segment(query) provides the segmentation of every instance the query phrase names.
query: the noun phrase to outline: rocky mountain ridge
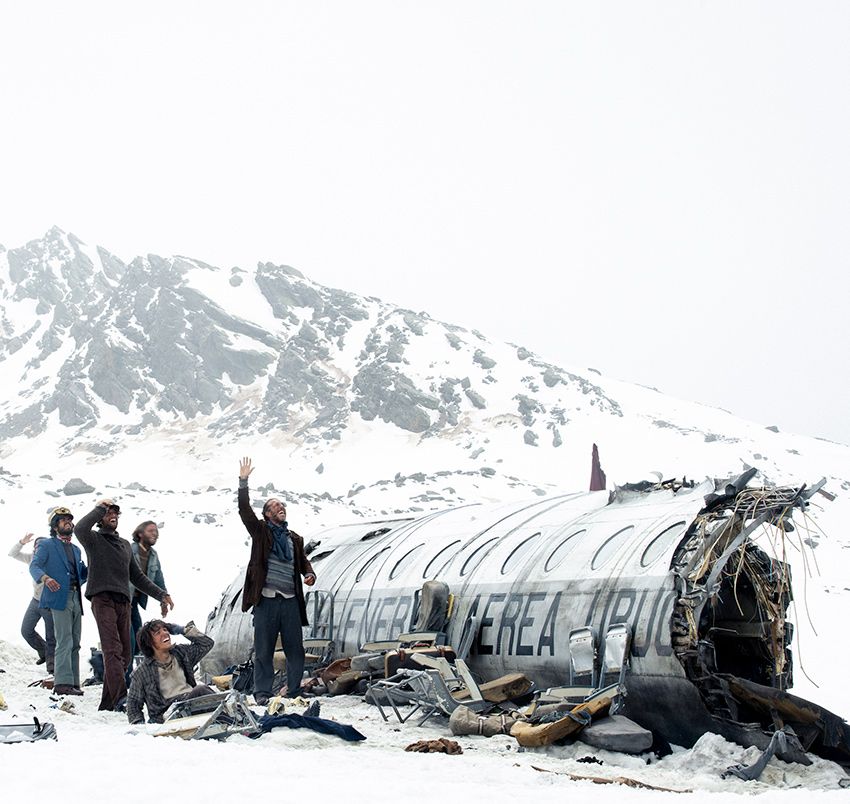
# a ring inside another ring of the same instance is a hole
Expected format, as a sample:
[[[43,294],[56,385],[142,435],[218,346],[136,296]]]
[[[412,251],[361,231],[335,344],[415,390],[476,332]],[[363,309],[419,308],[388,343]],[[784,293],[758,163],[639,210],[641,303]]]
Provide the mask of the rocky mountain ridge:
[[[591,443],[598,440],[615,479],[634,480],[655,469],[666,475],[735,472],[744,464],[755,464],[768,476],[809,474],[809,465],[799,459],[816,442],[735,418],[726,412],[666,397],[652,389],[620,383],[593,371],[557,367],[520,345],[492,342],[481,333],[434,320],[429,315],[320,285],[289,266],[261,263],[253,269],[221,269],[187,257],[138,256],[127,264],[103,247],[93,247],[55,227],[38,240],[0,252],[0,363],[5,381],[0,392],[0,462],[16,465],[33,449],[66,465],[62,483],[77,475],[99,486],[82,468],[159,445],[149,463],[158,479],[172,462],[181,481],[191,480],[192,465],[240,450],[267,451],[285,485],[307,495],[329,493],[339,502],[370,498],[363,513],[442,507],[480,494],[544,494],[556,488],[586,488]],[[847,447],[820,443],[815,450],[827,460],[822,472],[850,490]],[[405,487],[407,503],[385,505],[386,492]],[[151,481],[151,475],[122,474],[123,480]]]
[[[20,398],[3,400],[0,436],[41,435],[53,411],[76,438],[98,423],[112,422],[130,435],[170,420],[208,417],[207,428],[216,434],[248,426],[260,432],[285,427],[306,440],[338,440],[353,415],[370,422],[376,418],[412,433],[435,436],[459,424],[471,412],[488,410],[488,385],[499,381],[498,361],[488,354],[492,345],[480,334],[434,321],[428,316],[315,284],[291,267],[260,264],[253,273],[233,268],[227,281],[233,289],[252,282],[274,320],[274,328],[235,315],[212,301],[191,279],[217,269],[182,257],[164,259],[151,254],[126,265],[104,248],[89,249],[77,238],[54,227],[42,239],[0,253],[0,359]],[[548,436],[555,447],[560,441],[559,429],[578,399],[612,415],[621,415],[618,404],[591,381],[544,362],[520,346],[515,348],[512,363],[523,368],[512,411],[500,411],[523,422],[522,438],[531,445]],[[411,343],[427,333],[439,351],[458,353],[466,372],[462,377],[439,372],[437,353],[426,367],[410,359]],[[538,394],[541,387],[559,390],[554,403]]]

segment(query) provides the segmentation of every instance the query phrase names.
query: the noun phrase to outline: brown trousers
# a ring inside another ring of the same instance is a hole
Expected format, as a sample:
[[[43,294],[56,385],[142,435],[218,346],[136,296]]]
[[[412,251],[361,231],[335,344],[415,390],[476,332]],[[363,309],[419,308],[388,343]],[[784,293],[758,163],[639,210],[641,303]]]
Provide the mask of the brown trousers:
[[[131,660],[130,635],[130,626],[131,608],[129,600],[125,602],[116,602],[110,593],[100,593],[91,597],[91,607],[98,629],[104,665],[104,679],[99,710],[114,710],[117,704],[127,697],[127,689],[125,679],[125,672]]]

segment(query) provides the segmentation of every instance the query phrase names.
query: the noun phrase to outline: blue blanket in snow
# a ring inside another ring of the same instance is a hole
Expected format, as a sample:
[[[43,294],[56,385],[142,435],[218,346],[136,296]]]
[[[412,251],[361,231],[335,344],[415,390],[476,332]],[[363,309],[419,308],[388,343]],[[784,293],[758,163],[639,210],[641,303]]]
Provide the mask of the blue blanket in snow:
[[[308,728],[320,733],[338,736],[347,741],[361,741],[367,738],[356,730],[353,726],[339,723],[322,718],[295,714],[283,714],[281,715],[264,715],[259,722],[261,734],[266,733],[274,728],[282,726],[290,728]]]

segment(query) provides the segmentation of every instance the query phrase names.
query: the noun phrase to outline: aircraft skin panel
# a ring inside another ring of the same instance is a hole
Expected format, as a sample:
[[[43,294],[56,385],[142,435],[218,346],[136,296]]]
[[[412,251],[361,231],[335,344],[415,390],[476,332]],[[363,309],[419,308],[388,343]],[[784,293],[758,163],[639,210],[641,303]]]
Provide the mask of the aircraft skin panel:
[[[682,676],[682,669],[670,647],[668,627],[674,593],[669,570],[670,559],[690,521],[704,502],[692,493],[649,504],[641,496],[608,506],[608,492],[593,492],[519,503],[468,506],[397,524],[386,533],[364,542],[358,532],[375,532],[376,527],[326,529],[316,554],[338,543],[331,553],[315,564],[318,580],[314,590],[334,595],[333,633],[338,655],[353,655],[364,642],[388,639],[411,628],[416,596],[425,579],[446,581],[456,600],[448,640],[458,642],[463,625],[474,613],[482,623],[472,652],[471,665],[485,675],[518,671],[553,684],[563,683],[568,660],[568,634],[572,628],[592,624],[601,633],[610,622],[629,622],[633,628],[636,659],[651,654],[660,664],[655,671]],[[239,615],[237,604],[210,623],[228,645],[236,641],[230,621]],[[640,562],[647,545],[673,523],[681,523],[681,531],[672,530],[647,567]],[[593,562],[614,534],[628,532],[622,543],[608,546],[610,556],[594,567]],[[563,558],[550,565],[549,560],[568,535],[579,533]],[[511,555],[523,544],[525,555],[510,563]],[[238,578],[227,592],[230,597],[241,583]],[[239,639],[245,641],[246,629],[239,628]]]
[[[316,536],[320,543],[311,555],[318,583],[306,593],[311,625],[305,635],[333,639],[337,657],[355,655],[365,642],[390,641],[413,628],[424,581],[444,581],[453,597],[446,641],[457,646],[471,617],[477,624],[468,664],[482,680],[513,672],[523,672],[541,688],[569,683],[569,633],[576,627],[593,627],[600,641],[610,624],[628,623],[631,635],[624,713],[675,744],[692,745],[705,731],[715,731],[744,745],[767,746],[773,722],[733,697],[739,687],[767,707],[774,693],[780,701],[792,684],[791,626],[785,619],[791,595],[789,567],[766,553],[752,539],[761,529],[774,527],[778,535],[791,528],[790,509],[804,509],[817,487],[748,487],[755,470],[747,470],[740,477],[689,485],[675,481],[544,498],[522,503],[472,504],[411,519],[326,528]],[[200,667],[213,675],[247,659],[253,640],[251,614],[240,611],[244,567],[210,614],[206,631],[217,642]],[[825,756],[836,750],[850,765],[850,726],[811,703],[793,700],[819,712],[826,727],[792,719],[791,725]]]
[[[333,597],[333,635],[338,656],[354,655],[364,642],[388,640],[412,628],[418,593],[426,579],[445,581],[454,597],[454,609],[448,629],[448,640],[457,643],[468,617],[475,615],[481,624],[469,659],[484,676],[523,671],[540,684],[563,684],[569,661],[568,638],[571,628],[593,626],[600,634],[614,622],[630,623],[633,635],[632,657],[636,666],[659,675],[683,676],[684,670],[671,645],[670,623],[677,594],[670,561],[705,503],[705,494],[716,487],[712,480],[694,487],[646,492],[587,492],[518,503],[464,506],[410,520],[325,529],[314,560],[318,584],[307,595],[330,593]],[[250,627],[235,627],[238,620],[251,621],[232,598],[241,589],[241,576],[234,581],[209,625],[218,647],[211,655],[246,656],[250,645]]]

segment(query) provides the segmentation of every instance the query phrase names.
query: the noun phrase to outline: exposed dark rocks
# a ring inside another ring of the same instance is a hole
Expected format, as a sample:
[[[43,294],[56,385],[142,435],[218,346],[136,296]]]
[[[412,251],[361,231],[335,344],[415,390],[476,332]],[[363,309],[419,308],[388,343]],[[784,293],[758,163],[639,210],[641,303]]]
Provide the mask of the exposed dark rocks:
[[[142,484],[136,481],[132,481],[125,486],[126,489],[132,490],[136,491],[149,492],[150,490]]]
[[[535,421],[534,413],[545,413],[545,409],[539,401],[522,394],[518,394],[514,398],[517,402],[517,408],[520,414],[523,423],[526,427],[530,427]]]
[[[64,495],[75,495],[91,493],[95,491],[95,487],[88,484],[80,478],[71,478],[65,485],[62,490]]]
[[[463,342],[458,336],[451,332],[446,332],[445,335],[446,338],[452,348],[459,351],[462,350]]]
[[[547,367],[543,374],[543,381],[547,388],[551,388],[559,383],[563,383],[565,384],[560,371],[555,370],[553,367]]]
[[[466,396],[475,408],[480,409],[486,409],[487,406],[486,401],[483,396],[470,388],[467,388],[464,392]]]
[[[488,370],[496,366],[496,361],[485,354],[481,349],[477,349],[474,354],[473,358],[473,362]]]

